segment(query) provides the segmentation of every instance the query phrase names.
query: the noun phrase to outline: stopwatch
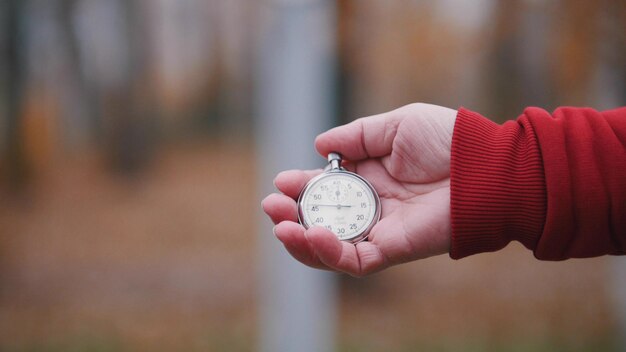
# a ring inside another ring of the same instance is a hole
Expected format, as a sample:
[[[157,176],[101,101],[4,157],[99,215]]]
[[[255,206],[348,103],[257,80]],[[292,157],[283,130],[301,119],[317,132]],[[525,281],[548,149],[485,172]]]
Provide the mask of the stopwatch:
[[[370,231],[380,218],[381,208],[379,196],[371,184],[363,177],[347,170],[341,166],[342,157],[339,153],[331,152],[328,156],[328,164],[323,173],[311,179],[302,190],[298,199],[298,217],[301,224],[307,229],[313,226],[322,226],[334,233],[341,240],[356,243],[366,239]]]

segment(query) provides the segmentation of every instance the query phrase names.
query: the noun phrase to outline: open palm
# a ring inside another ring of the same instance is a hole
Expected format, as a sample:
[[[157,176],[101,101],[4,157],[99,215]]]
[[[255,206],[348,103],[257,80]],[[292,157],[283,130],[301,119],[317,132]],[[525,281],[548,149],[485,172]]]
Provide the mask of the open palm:
[[[294,170],[281,173],[275,179],[276,187],[284,194],[272,194],[263,201],[263,208],[276,224],[274,232],[293,256],[304,264],[317,268],[334,270],[360,276],[381,270],[392,265],[448,252],[450,244],[450,192],[449,188],[450,160],[450,149],[456,111],[438,106],[423,104],[412,104],[384,114],[363,118],[323,133],[316,140],[316,147],[323,156],[332,151],[340,152],[350,162],[345,166],[363,176],[371,182],[381,198],[382,216],[370,233],[367,241],[354,244],[339,241],[333,233],[321,227],[313,227],[307,230],[297,223],[297,208],[295,200],[303,186],[321,170],[308,171]]]

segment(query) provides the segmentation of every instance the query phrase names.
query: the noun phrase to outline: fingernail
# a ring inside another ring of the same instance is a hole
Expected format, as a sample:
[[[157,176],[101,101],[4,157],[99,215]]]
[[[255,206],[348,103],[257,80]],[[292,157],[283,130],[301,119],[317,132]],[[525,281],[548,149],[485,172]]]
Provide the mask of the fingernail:
[[[273,180],[273,184],[276,189],[278,189],[277,185],[276,184],[276,180],[286,171],[282,171],[277,174],[276,175]]]
[[[275,237],[276,235],[276,227],[275,225],[272,229],[272,231]]]

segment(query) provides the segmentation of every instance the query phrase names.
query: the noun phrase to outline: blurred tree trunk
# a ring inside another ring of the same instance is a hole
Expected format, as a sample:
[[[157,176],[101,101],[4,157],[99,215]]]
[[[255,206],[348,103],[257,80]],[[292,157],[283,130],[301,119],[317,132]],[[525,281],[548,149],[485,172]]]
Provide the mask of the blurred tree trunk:
[[[104,122],[106,147],[108,155],[114,169],[119,171],[132,173],[141,169],[150,158],[152,151],[154,126],[156,119],[151,116],[156,113],[151,102],[153,89],[147,83],[146,67],[147,53],[146,42],[142,9],[139,2],[132,0],[124,0],[119,4],[124,36],[119,44],[122,48],[123,64],[119,69],[127,72],[120,81],[113,85],[105,87],[101,94],[101,103]]]
[[[5,56],[4,85],[4,100],[6,114],[5,121],[4,139],[5,143],[0,167],[1,167],[2,177],[10,190],[15,190],[24,185],[28,173],[28,169],[20,137],[21,133],[20,122],[24,89],[25,66],[23,62],[23,36],[22,25],[24,9],[26,1],[22,0],[6,0],[3,5],[4,9],[4,21],[3,26],[4,46],[3,51]]]
[[[79,0],[64,0],[59,3],[58,20],[62,38],[66,52],[64,57],[65,77],[63,111],[66,120],[64,125],[66,142],[72,145],[80,145],[89,143],[96,137],[100,127],[100,116],[98,112],[98,104],[94,92],[94,87],[90,86],[84,74],[84,68],[81,61],[79,40],[76,31],[74,17]]]
[[[517,46],[519,40],[522,3],[518,0],[506,1],[500,1],[496,3],[494,14],[494,25],[490,63],[491,69],[487,71],[490,89],[487,94],[492,97],[492,109],[487,115],[498,122],[502,122],[513,117],[513,113],[520,110],[521,104],[520,98],[521,94],[521,77],[523,73],[521,69],[519,54]]]
[[[558,10],[555,15],[555,25],[554,51],[551,56],[555,58],[551,64],[551,70],[555,84],[554,95],[557,105],[572,105],[579,106],[592,104],[592,78],[597,62],[598,42],[599,34],[598,27],[603,20],[600,15],[601,7],[605,4],[601,1],[563,1],[557,2]]]
[[[250,78],[249,66],[251,54],[249,51],[251,47],[250,43],[252,15],[253,11],[258,11],[257,5],[239,0],[230,0],[215,2],[216,22],[216,47],[217,81],[219,88],[216,95],[217,115],[220,132],[232,136],[243,138],[250,136],[250,108],[249,99],[251,95],[250,86],[246,84]]]

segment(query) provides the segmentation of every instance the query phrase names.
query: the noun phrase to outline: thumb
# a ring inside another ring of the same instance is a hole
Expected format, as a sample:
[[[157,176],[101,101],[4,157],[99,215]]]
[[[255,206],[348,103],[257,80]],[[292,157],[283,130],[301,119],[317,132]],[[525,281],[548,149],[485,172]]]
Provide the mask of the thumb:
[[[348,124],[334,128],[317,136],[315,142],[315,146],[318,152],[324,156],[331,152],[337,152],[343,155],[346,159],[354,161],[370,158],[380,157],[391,153],[393,142],[401,117],[393,111],[385,113],[358,119]]]

